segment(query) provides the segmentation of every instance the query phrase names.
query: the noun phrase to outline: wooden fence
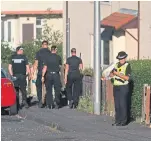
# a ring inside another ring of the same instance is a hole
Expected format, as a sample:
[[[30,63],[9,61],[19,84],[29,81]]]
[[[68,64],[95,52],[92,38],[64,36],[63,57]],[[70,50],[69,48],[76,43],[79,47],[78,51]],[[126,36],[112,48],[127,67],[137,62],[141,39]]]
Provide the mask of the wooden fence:
[[[144,89],[142,97],[142,122],[145,122],[146,125],[150,125],[151,121],[151,86],[147,84],[145,84],[144,87]]]
[[[106,81],[102,81],[102,83],[101,87],[103,88],[102,91],[101,100],[102,98],[102,113],[112,116],[116,115],[115,114],[114,105],[113,90],[113,87],[110,81],[108,80]],[[147,125],[151,123],[151,86],[150,86],[146,84],[144,86],[144,91],[142,95],[142,118],[141,116],[142,122],[145,122],[146,126]],[[83,81],[83,86],[82,91],[83,95],[88,94],[94,95],[93,94],[93,78],[88,76],[84,76]]]
[[[101,85],[102,91],[101,100],[102,100],[101,104],[102,102],[101,108],[103,113],[106,114],[111,115],[109,116],[114,116],[114,104],[113,91],[113,87],[110,81],[111,80],[106,80],[108,81],[102,81]],[[89,76],[85,76],[83,77],[82,90],[82,95],[93,95],[93,78]]]

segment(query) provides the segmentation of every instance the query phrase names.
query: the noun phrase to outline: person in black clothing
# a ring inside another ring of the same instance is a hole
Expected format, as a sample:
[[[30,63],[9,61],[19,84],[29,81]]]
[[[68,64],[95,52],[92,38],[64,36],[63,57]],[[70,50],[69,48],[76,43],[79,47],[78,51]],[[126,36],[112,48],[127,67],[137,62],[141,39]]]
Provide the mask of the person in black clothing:
[[[42,80],[44,83],[44,77],[46,72],[45,82],[47,94],[46,95],[46,100],[48,105],[47,105],[49,109],[52,109],[55,105],[55,109],[59,109],[60,101],[61,84],[60,76],[59,71],[60,73],[60,68],[62,64],[61,58],[60,56],[56,54],[57,50],[56,46],[52,46],[51,49],[51,55],[49,55],[49,56],[45,62],[42,75]],[[54,84],[55,96],[55,102],[53,102],[52,87]]]
[[[69,108],[73,108],[73,105],[75,109],[76,108],[78,104],[80,92],[81,85],[80,81],[81,83],[81,76],[80,72],[83,68],[83,64],[81,58],[77,57],[76,54],[76,49],[74,48],[70,50],[72,51],[71,52],[72,56],[68,58],[67,59],[65,71],[65,81],[67,89],[67,93],[69,102]],[[73,88],[73,93],[72,90],[72,86]]]
[[[22,93],[22,95],[23,105],[26,107],[24,108],[28,108],[29,106],[27,102],[27,93],[26,88],[27,84],[26,79],[27,74],[31,75],[30,74],[30,71],[28,63],[28,60],[24,54],[23,56],[23,48],[20,46],[16,48],[16,53],[12,55],[9,63],[8,70],[10,74],[12,77],[16,77],[16,81],[14,83],[17,95],[17,101],[18,111],[20,107],[19,106],[19,89]]]
[[[49,57],[51,52],[48,48],[48,43],[47,41],[43,41],[42,44],[42,48],[36,53],[35,60],[33,67],[33,77],[34,75],[35,69],[36,71],[38,67],[37,79],[36,82],[37,93],[39,104],[38,103],[39,108],[43,108],[44,106],[42,102],[42,80],[41,82],[42,76],[42,70],[44,65],[45,59],[46,61]],[[35,79],[34,77],[33,79]]]

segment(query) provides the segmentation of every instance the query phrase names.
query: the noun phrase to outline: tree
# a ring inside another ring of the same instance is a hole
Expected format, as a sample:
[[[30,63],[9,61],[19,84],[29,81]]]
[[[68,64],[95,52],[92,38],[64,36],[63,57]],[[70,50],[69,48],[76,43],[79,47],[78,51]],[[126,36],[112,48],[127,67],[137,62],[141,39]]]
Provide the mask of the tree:
[[[8,64],[9,62],[10,57],[13,53],[13,51],[12,46],[11,48],[7,42],[2,42],[1,45],[1,59],[3,64]]]
[[[58,53],[62,58],[62,50],[63,34],[58,30],[53,30],[53,27],[48,26],[47,21],[49,19],[53,18],[55,17],[51,17],[54,15],[48,16],[50,15],[46,15],[42,17],[46,20],[44,20],[43,31],[41,37],[39,34],[38,39],[33,40],[32,42],[28,42],[21,45],[24,47],[24,51],[28,58],[29,62],[33,63],[34,62],[34,58],[36,53],[41,47],[41,42],[44,40],[48,41],[49,45],[49,49],[52,45],[56,45],[58,48]]]

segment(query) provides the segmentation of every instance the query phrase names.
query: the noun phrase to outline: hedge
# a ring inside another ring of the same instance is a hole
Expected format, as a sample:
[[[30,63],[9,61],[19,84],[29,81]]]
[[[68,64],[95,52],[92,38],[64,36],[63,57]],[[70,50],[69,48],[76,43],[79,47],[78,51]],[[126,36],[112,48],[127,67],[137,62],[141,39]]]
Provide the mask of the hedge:
[[[151,84],[151,60],[147,59],[145,60],[130,60],[129,63],[131,64],[132,72],[132,80],[130,84],[131,96],[131,117],[135,119],[141,117],[142,105],[142,101],[143,85],[146,84]],[[93,69],[91,68],[87,68],[83,71],[83,75],[89,76],[93,76]],[[83,103],[82,105],[82,100],[80,100],[80,107],[79,109],[81,110]],[[84,96],[81,98],[84,99]],[[87,97],[86,95],[86,99],[88,99]],[[84,111],[86,111],[85,109]]]
[[[133,89],[132,90],[132,98],[131,111],[132,117],[137,118],[137,117],[141,117],[142,107],[142,102],[143,86],[145,84],[151,84],[151,60],[147,59],[149,60],[137,60],[139,61],[133,60],[129,61],[131,65],[132,69],[132,77],[133,81],[132,81],[131,85]]]

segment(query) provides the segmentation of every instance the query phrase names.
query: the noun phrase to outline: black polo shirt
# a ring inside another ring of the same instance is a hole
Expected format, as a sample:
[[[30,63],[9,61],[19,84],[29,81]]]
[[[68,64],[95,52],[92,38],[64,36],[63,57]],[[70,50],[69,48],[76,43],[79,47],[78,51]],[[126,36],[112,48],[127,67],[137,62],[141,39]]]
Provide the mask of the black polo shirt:
[[[44,64],[45,60],[49,60],[48,59],[51,54],[51,51],[47,48],[42,48],[36,53],[35,60],[38,60],[38,74],[41,75],[42,75],[42,71]]]
[[[69,73],[72,72],[79,72],[79,64],[82,64],[82,62],[81,58],[80,58],[76,56],[72,56],[68,58],[66,64],[70,65],[69,66]]]
[[[62,65],[62,61],[60,56],[54,53],[50,53],[52,54],[48,56],[50,57],[46,58],[48,59],[44,61],[46,62],[44,63],[47,67],[47,71],[50,72],[59,72],[60,70],[60,66]]]
[[[28,65],[28,60],[26,56],[25,55],[21,55],[15,54],[11,56],[9,64],[13,65],[12,66],[13,73],[14,75],[17,74],[21,74],[26,75],[26,65]]]

